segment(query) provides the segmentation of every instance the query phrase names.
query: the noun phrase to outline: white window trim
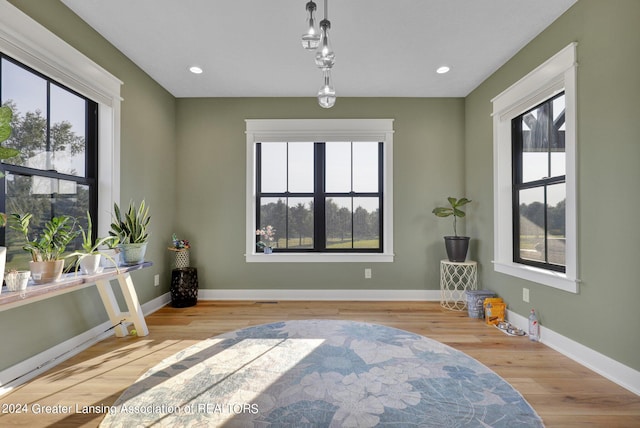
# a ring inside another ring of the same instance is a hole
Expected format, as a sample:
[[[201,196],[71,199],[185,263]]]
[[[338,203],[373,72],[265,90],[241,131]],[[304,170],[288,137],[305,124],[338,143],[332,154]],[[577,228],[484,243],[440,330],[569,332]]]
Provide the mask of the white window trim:
[[[113,203],[119,201],[120,191],[120,107],[121,102],[120,91],[122,82],[90,59],[5,0],[0,0],[0,51],[22,63],[98,103],[98,173],[98,232],[100,236],[107,234],[110,226]]]
[[[576,143],[576,51],[577,43],[572,43],[493,99],[494,165],[494,270],[506,274],[574,293],[578,292],[577,240]],[[512,197],[512,152],[511,119],[563,91],[565,92],[565,105],[566,197],[566,272],[562,273],[529,266],[513,262]]]
[[[246,262],[393,262],[393,169],[393,119],[247,119],[246,125]],[[256,143],[270,141],[375,141],[384,143],[383,236],[383,253],[274,253],[266,255],[256,252],[255,232],[258,228],[255,221],[256,203],[256,186],[255,165]]]

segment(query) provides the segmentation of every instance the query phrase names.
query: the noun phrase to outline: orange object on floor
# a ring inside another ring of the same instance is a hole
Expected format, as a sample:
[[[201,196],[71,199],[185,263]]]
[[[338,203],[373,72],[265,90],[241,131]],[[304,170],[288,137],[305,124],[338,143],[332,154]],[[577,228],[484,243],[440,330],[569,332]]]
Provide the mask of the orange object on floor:
[[[506,303],[505,305],[502,298],[487,298],[484,300],[484,304],[485,322],[489,325],[495,325],[505,320]]]

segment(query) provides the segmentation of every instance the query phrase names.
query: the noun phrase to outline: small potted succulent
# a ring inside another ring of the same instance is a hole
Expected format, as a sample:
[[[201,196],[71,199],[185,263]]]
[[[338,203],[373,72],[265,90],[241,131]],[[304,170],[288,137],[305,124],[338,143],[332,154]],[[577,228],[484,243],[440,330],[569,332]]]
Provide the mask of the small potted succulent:
[[[446,217],[453,216],[453,224],[454,236],[446,236],[444,237],[446,249],[449,261],[454,262],[464,262],[468,251],[470,237],[464,236],[458,236],[457,231],[457,218],[463,218],[466,214],[460,208],[472,201],[464,197],[459,199],[452,197],[447,197],[450,207],[438,207],[433,209],[432,213],[439,217]]]
[[[172,236],[172,246],[167,248],[174,253],[174,260],[173,265],[177,268],[186,268],[190,266],[190,251],[191,245],[189,241],[184,239],[179,239],[175,233]]]
[[[40,236],[30,239],[29,234],[29,225],[34,215],[29,213],[23,215],[13,214],[9,217],[10,227],[20,233],[24,240],[23,249],[31,254],[30,269],[32,280],[37,284],[52,282],[59,280],[63,272],[65,260],[63,254],[68,246],[78,233],[75,229],[75,218],[63,215],[52,218],[46,222]]]
[[[13,269],[5,273],[4,278],[7,287],[7,291],[24,291],[27,287],[30,276],[30,271],[21,271]]]

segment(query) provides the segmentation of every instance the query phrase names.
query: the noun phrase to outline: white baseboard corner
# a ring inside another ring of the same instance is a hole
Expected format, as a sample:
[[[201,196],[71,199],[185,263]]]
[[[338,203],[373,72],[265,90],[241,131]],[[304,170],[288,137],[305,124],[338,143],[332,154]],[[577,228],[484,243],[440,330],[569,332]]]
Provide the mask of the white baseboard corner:
[[[541,325],[540,330],[540,342],[584,366],[637,395],[640,395],[640,372],[598,352],[566,337],[559,334],[552,330]],[[516,326],[526,331],[528,328],[528,318],[507,309],[507,317],[509,321]]]
[[[0,372],[0,396],[4,395],[12,390],[16,387],[32,379],[79,353],[102,340],[114,334],[109,321],[107,321],[83,333],[65,341],[34,356]],[[170,302],[170,294],[166,293],[140,306],[145,316],[150,314],[158,310]]]

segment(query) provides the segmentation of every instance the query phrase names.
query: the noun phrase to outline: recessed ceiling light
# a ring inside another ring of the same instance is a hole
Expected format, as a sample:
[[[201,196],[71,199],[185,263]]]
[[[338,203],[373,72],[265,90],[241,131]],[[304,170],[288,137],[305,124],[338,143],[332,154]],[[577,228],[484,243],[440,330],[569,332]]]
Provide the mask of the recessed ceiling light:
[[[441,66],[435,71],[439,74],[443,74],[446,73],[450,71],[450,68],[447,66]]]
[[[189,68],[190,71],[195,74],[199,74],[203,73],[203,69],[197,66],[193,66]]]

